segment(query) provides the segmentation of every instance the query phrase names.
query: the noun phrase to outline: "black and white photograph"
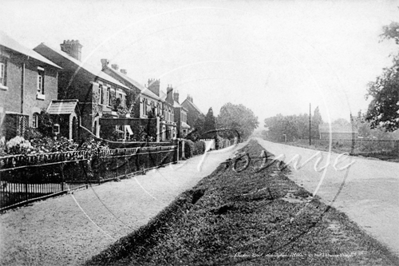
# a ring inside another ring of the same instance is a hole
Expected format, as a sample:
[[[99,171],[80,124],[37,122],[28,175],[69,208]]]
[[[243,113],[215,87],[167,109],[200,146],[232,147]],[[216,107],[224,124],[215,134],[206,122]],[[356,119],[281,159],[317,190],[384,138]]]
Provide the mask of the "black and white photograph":
[[[175,0],[1,0],[0,5],[0,265],[8,266],[187,265],[399,265],[399,0],[282,0],[195,0],[191,1]]]

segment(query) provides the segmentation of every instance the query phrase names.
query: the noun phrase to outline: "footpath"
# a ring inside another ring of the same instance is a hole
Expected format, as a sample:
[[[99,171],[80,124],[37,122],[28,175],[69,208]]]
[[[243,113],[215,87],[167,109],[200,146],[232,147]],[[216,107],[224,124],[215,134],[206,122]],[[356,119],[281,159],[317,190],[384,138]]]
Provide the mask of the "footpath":
[[[116,182],[111,182],[100,185],[91,186],[87,189],[76,191],[70,194],[35,203],[31,205],[8,211],[0,216],[0,265],[82,265],[86,260],[99,253],[122,237],[144,225],[153,217],[172,202],[177,195],[194,186],[204,177],[212,173],[220,163],[233,156],[234,152],[243,147],[247,143],[242,143],[222,150],[214,151],[168,166],[147,172],[145,175],[136,176]]]

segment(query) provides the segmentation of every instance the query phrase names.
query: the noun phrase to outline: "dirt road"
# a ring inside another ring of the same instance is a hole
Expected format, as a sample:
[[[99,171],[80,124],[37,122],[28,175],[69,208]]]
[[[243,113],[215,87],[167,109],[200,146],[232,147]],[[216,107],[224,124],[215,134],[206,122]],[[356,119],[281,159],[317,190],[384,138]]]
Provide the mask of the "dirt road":
[[[357,223],[363,229],[399,256],[399,163],[387,162],[376,160],[365,159],[357,157],[345,157],[335,153],[321,152],[324,158],[317,165],[317,159],[321,156],[311,158],[316,155],[318,151],[280,144],[265,141],[261,139],[257,139],[260,144],[267,150],[276,156],[285,155],[284,161],[287,163],[296,156],[302,156],[300,165],[305,164],[301,168],[297,170],[293,167],[294,163],[290,163],[292,171],[290,178],[298,184],[301,185],[310,192],[314,192],[322,198],[326,204],[330,204],[348,215],[350,219]],[[328,166],[325,170],[317,171],[327,164],[328,162]],[[347,167],[345,167],[352,162],[354,163]]]

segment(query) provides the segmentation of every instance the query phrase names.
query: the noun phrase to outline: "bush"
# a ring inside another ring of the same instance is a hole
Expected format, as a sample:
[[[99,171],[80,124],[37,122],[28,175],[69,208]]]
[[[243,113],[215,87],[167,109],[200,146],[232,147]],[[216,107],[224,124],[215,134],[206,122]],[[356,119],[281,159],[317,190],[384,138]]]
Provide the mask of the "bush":
[[[16,136],[8,141],[6,144],[6,152],[9,154],[27,154],[31,153],[34,149],[29,141],[20,136]]]
[[[230,140],[222,138],[223,137],[217,136],[215,147],[217,149],[222,149],[230,146]]]
[[[194,142],[190,140],[185,139],[183,142],[184,148],[184,156],[186,159],[190,158],[195,154],[193,153],[195,148],[194,146]]]
[[[199,140],[195,142],[194,145],[193,155],[197,155],[202,154],[204,153],[206,148],[205,143],[204,141]]]

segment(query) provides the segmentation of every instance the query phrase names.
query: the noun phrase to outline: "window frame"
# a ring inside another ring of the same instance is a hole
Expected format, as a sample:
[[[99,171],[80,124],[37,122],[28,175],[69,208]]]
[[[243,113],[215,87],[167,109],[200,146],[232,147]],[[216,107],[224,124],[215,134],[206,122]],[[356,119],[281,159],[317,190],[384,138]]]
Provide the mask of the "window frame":
[[[45,86],[44,88],[45,80],[45,73],[44,68],[38,67],[37,70],[37,81],[36,85],[37,93],[37,99],[42,100],[46,99],[45,98]]]
[[[34,114],[33,112],[32,119],[32,128],[38,128],[39,124],[39,113],[35,112]]]
[[[0,56],[0,89],[7,90],[8,90],[7,83],[7,69],[8,61],[6,57]]]

